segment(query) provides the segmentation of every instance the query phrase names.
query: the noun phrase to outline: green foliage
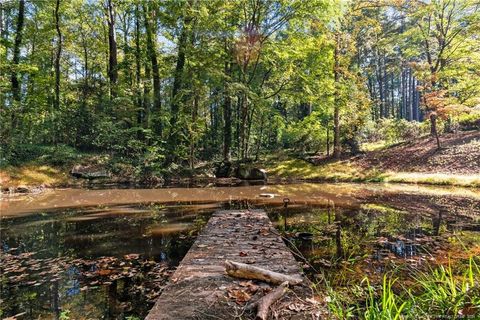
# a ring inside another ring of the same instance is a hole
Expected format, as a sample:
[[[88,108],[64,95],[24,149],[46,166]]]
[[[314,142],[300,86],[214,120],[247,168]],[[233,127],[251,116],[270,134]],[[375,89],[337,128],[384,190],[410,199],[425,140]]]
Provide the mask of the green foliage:
[[[15,50],[17,2],[8,2],[8,9],[3,11],[8,32],[2,33],[0,51],[0,130],[2,162],[16,163],[27,157],[18,145],[65,145],[83,151],[106,153],[133,166],[139,174],[180,171],[176,166],[193,168],[197,163],[222,157],[224,141],[228,140],[229,155],[240,160],[254,158],[280,147],[294,148],[300,152],[325,152],[327,132],[337,129],[345,151],[356,149],[358,141],[384,140],[389,143],[410,140],[424,129],[417,124],[379,118],[407,117],[405,105],[402,113],[399,106],[405,103],[405,72],[410,72],[419,91],[445,90],[445,99],[438,103],[449,116],[457,117],[461,128],[475,128],[477,119],[460,113],[478,106],[479,82],[476,72],[480,63],[478,51],[478,9],[473,1],[429,2],[412,2],[399,7],[395,1],[372,7],[368,1],[313,0],[309,1],[126,1],[112,0],[116,11],[115,29],[118,81],[111,84],[108,35],[103,4],[97,1],[74,0],[60,2],[59,25],[62,35],[60,63],[60,99],[58,107],[54,102],[55,82],[53,63],[58,42],[54,14],[55,1],[26,1],[25,22],[21,41]],[[11,77],[15,72],[21,88],[19,99],[13,99]],[[425,42],[438,62],[438,68],[428,62]],[[441,10],[451,12],[452,24],[430,23],[446,19]],[[439,36],[448,37],[446,48],[440,49]],[[59,164],[70,161],[69,154],[59,154]],[[20,51],[19,63],[12,62],[12,51]],[[339,111],[339,124],[333,124],[334,109]],[[437,25],[451,27],[442,35]],[[367,122],[369,116],[378,122],[375,126]],[[439,88],[428,87],[429,81]]]
[[[476,257],[470,257],[465,265],[456,266],[462,271],[455,273],[450,265],[446,266],[442,265],[426,271],[416,271],[412,277],[412,283],[408,288],[395,284],[395,279],[391,279],[388,273],[384,275],[381,287],[372,286],[367,277],[362,281],[361,285],[349,284],[348,291],[333,291],[327,282],[328,299],[327,304],[330,312],[338,319],[358,318],[371,319],[409,319],[428,318],[432,316],[445,316],[452,319],[467,317],[476,318],[480,313],[480,292],[479,288],[480,270]],[[364,298],[366,293],[366,301],[355,304],[355,299]]]
[[[398,119],[382,118],[377,122],[369,121],[365,127],[363,127],[361,134],[361,138],[363,142],[370,142],[385,141],[387,145],[393,144],[406,141],[412,141],[419,137],[428,133],[428,128],[420,123],[415,121],[408,121],[404,119]]]
[[[456,120],[462,130],[480,130],[480,109],[478,109],[466,114],[460,115]]]
[[[422,293],[418,298],[414,298],[416,303],[418,303],[420,307],[418,311],[426,315],[432,314],[447,315],[453,318],[474,312],[476,315],[480,314],[479,305],[480,307],[480,289],[478,281],[480,278],[480,268],[472,256],[468,262],[466,269],[462,274],[455,274],[450,264],[447,266],[442,266],[427,273],[420,273],[415,277],[416,281],[420,286]]]
[[[314,112],[302,120],[287,126],[283,135],[283,143],[286,148],[292,148],[302,152],[318,152],[326,148],[327,133],[326,128],[322,123],[322,114],[319,112]]]
[[[365,319],[370,319],[374,320],[378,319],[393,320],[401,319],[402,312],[406,305],[406,302],[401,303],[399,297],[393,292],[392,287],[395,281],[395,280],[388,279],[386,273],[383,278],[383,283],[380,297],[378,297],[374,287],[371,286],[367,278],[365,278],[368,290],[368,295],[366,300],[364,316]]]
[[[6,159],[6,163],[17,165],[32,161],[34,161],[38,164],[45,164],[57,166],[61,166],[72,163],[81,156],[78,151],[71,147],[66,145],[60,145],[56,146],[44,145],[22,144],[18,144],[11,152],[8,159]]]
[[[70,318],[70,310],[64,310],[60,312],[59,320],[69,320]]]

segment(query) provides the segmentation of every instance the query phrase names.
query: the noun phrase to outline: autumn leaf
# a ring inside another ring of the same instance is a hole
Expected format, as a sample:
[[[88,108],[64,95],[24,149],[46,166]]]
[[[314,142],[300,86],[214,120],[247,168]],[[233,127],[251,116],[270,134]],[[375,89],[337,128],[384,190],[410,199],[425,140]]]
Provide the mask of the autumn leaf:
[[[231,289],[232,290],[228,290],[228,297],[235,300],[237,304],[242,304],[250,300],[251,298],[250,294],[243,290]]]

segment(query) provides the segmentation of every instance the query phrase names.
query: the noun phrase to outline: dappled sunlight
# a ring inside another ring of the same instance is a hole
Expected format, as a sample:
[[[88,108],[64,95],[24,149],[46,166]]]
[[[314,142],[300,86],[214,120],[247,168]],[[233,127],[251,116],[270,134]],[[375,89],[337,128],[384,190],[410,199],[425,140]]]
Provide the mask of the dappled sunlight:
[[[56,185],[67,182],[69,179],[69,175],[60,169],[45,165],[38,166],[38,165],[31,164],[29,165],[14,167],[10,166],[0,170],[1,184],[7,186],[41,186]]]
[[[383,177],[383,181],[388,182],[396,182],[417,183],[437,185],[452,185],[463,186],[480,187],[480,174],[473,174],[467,175],[455,174],[433,173],[405,172],[387,172]]]

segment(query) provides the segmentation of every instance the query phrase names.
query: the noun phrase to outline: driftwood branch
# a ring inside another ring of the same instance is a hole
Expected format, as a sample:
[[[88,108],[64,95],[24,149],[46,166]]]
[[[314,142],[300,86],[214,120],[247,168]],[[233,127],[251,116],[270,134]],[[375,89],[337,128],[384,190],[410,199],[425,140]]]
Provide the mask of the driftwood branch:
[[[256,307],[257,309],[256,319],[260,320],[264,320],[268,319],[268,314],[270,306],[278,300],[287,292],[288,288],[288,282],[285,281],[269,293],[261,298],[250,306],[249,308],[253,308]]]
[[[296,277],[283,274],[250,265],[232,261],[226,260],[225,263],[226,271],[229,275],[237,278],[250,279],[260,280],[274,284],[281,284],[287,282],[291,285],[297,285],[303,281],[301,277]]]

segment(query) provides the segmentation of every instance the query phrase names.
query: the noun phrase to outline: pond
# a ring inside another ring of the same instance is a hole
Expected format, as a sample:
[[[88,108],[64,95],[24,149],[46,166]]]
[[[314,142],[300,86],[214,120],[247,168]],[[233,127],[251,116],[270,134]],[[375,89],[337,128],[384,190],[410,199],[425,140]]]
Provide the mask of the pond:
[[[329,283],[340,290],[350,282],[367,276],[373,282],[380,281],[383,273],[393,271],[402,281],[408,281],[406,276],[412,269],[425,269],[435,265],[465,259],[470,255],[480,253],[480,190],[403,185],[359,184],[301,184],[225,187],[144,189],[78,190],[72,189],[49,191],[41,194],[10,197],[4,196],[1,202],[1,317],[17,316],[21,319],[130,319],[143,318],[161,292],[169,277],[195,240],[195,236],[216,209],[259,208],[265,209],[313,281],[329,278]]]

